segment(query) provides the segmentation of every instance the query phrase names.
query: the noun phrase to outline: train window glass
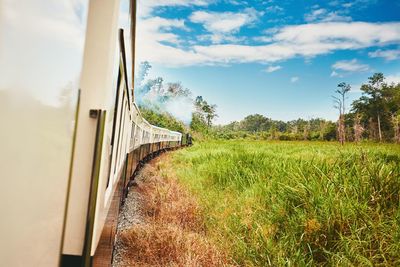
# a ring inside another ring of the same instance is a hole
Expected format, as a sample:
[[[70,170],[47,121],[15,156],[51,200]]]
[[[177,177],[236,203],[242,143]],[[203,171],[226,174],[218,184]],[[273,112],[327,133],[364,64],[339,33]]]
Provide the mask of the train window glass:
[[[125,53],[127,65],[126,63],[126,74],[128,78],[128,79],[127,83],[129,88],[132,88],[132,64],[129,64],[129,62],[133,62],[132,57],[132,51],[130,48],[132,47],[131,42],[132,38],[131,27],[131,16],[129,15],[132,11],[131,2],[133,1],[129,0],[121,0],[120,3],[119,10],[120,8],[120,14],[125,14],[121,16],[120,15],[118,25],[119,23],[119,28],[122,28],[124,32]]]
[[[125,162],[125,158],[124,156],[126,152],[126,140],[127,142],[126,127],[124,127],[128,124],[127,107],[128,104],[126,103],[125,107],[125,111],[123,121],[123,125],[121,133],[121,143],[119,151],[120,151],[119,158],[119,164],[118,168],[120,168]]]
[[[114,146],[116,132],[116,128],[118,112],[119,104],[120,93],[121,83],[121,71],[119,71],[118,75],[116,92],[115,95],[115,103],[113,106],[113,115],[112,113],[113,122],[110,145],[111,146],[110,150],[109,159],[108,173],[107,182],[106,188],[108,188],[110,182],[112,165],[115,145]]]
[[[114,172],[113,172],[115,175],[117,168],[117,166],[119,162],[119,153],[121,134],[122,134],[121,132],[122,124],[124,123],[123,118],[125,114],[125,89],[123,94],[122,101],[120,116],[119,121],[119,123],[118,137],[116,148],[117,148],[116,153],[116,159],[114,165]]]
[[[141,128],[138,128],[137,133],[135,135],[135,139],[136,145],[140,145],[140,138],[142,130]]]
[[[130,139],[131,137],[130,144],[130,148],[133,149],[135,145],[135,136],[136,126],[134,122],[132,122],[131,136]]]

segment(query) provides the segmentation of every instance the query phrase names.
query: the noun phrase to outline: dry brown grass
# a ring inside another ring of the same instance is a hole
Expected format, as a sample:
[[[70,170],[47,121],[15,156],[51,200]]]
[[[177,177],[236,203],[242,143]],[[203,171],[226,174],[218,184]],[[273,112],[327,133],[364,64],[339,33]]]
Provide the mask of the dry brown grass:
[[[142,210],[144,216],[146,221],[145,224],[135,225],[130,229],[121,233],[119,237],[123,246],[124,260],[127,266],[224,266],[231,265],[228,261],[226,255],[217,249],[207,237],[203,225],[203,214],[195,198],[185,189],[178,183],[173,174],[173,170],[167,170],[168,175],[165,175],[165,168],[160,168],[160,164],[167,160],[168,155],[164,155],[146,166],[142,171],[143,181],[139,183],[137,190],[141,193],[145,201]]]

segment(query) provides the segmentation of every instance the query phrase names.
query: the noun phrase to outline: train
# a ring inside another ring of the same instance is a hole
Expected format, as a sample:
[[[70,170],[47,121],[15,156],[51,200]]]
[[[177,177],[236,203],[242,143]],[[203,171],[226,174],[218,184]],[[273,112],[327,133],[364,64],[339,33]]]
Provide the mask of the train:
[[[163,151],[191,144],[190,135],[155,126],[144,119],[134,98],[135,43],[140,41],[140,36],[136,37],[136,1],[130,0],[32,0],[23,4],[16,1],[6,0],[1,2],[0,23],[0,67],[2,75],[0,83],[0,117],[2,125],[0,136],[1,187],[0,192],[0,266],[85,267],[111,266],[112,255],[119,210],[134,174],[144,161]]]

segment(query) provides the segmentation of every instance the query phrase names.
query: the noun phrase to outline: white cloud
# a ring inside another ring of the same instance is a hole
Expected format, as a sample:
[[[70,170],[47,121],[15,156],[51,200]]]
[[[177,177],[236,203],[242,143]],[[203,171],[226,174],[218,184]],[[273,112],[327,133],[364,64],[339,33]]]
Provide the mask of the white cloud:
[[[332,67],[334,71],[357,72],[364,72],[370,70],[369,66],[368,65],[359,63],[356,59],[352,59],[354,60],[347,60],[337,61]]]
[[[271,73],[279,70],[283,68],[282,67],[278,65],[279,66],[270,66],[265,70],[267,73]]]
[[[187,50],[163,43],[161,42],[179,43],[179,36],[169,32],[164,32],[176,28],[186,29],[183,20],[166,19],[158,17],[154,17],[149,19],[143,20],[138,23],[137,34],[137,40],[136,45],[138,62],[146,60],[151,62],[155,62],[173,66],[181,66],[202,64],[208,60],[202,55],[197,53],[192,50]]]
[[[204,27],[207,31],[211,33],[210,38],[213,43],[219,43],[225,40],[232,40],[232,34],[237,33],[243,26],[251,24],[257,20],[262,13],[258,12],[253,8],[247,8],[242,12],[235,13],[229,12],[223,12],[221,13],[215,12],[197,11],[191,14],[189,18],[193,23],[202,23]]]
[[[318,44],[321,50],[342,49],[353,49],[371,46],[388,44],[395,42],[400,42],[400,23],[378,23],[356,22],[328,22],[324,23],[306,24],[301,25],[287,26],[283,28],[276,34],[274,39],[277,41],[296,43],[301,45],[308,44]]]
[[[334,12],[330,12],[320,21],[327,22],[331,22],[335,21],[336,22],[341,22],[350,21],[353,19],[349,16],[340,15],[337,11],[332,11]]]
[[[272,5],[274,6],[270,6],[266,8],[266,11],[272,13],[280,13],[284,11],[285,10],[281,7],[277,5]]]
[[[246,5],[248,5],[248,2],[246,1],[240,0],[242,1],[236,0],[225,0],[226,3],[237,6]]]
[[[327,9],[319,9],[314,10],[309,14],[305,14],[305,16],[304,17],[307,22],[310,22],[315,21],[321,17],[321,16],[325,15],[327,11],[325,10]]]
[[[331,6],[337,7],[341,7],[345,9],[348,9],[353,8],[362,9],[374,4],[375,4],[379,1],[377,0],[335,0],[334,1],[330,1],[328,4]]]
[[[338,11],[333,11],[329,12],[325,9],[324,8],[314,9],[311,13],[305,15],[304,17],[306,22],[313,22],[317,21],[322,22],[339,22],[350,21],[353,19],[352,18],[348,16],[340,15]]]
[[[299,77],[295,76],[293,77],[291,77],[290,82],[292,83],[296,83],[299,79]]]
[[[212,34],[206,34],[198,36],[197,37],[198,40],[203,41],[210,41],[215,44],[222,43],[220,42],[225,42],[238,43],[246,39],[244,38],[246,37],[242,37],[226,34],[219,33],[216,33]]]
[[[270,43],[263,45],[244,45],[231,43],[225,44],[217,44],[206,46],[195,45],[183,48],[160,44],[162,37],[166,38],[165,33],[166,28],[157,27],[153,25],[150,32],[143,30],[149,27],[145,25],[154,23],[151,19],[140,22],[139,26],[142,30],[138,32],[138,54],[147,60],[154,62],[173,66],[207,64],[222,64],[240,62],[257,62],[268,63],[285,60],[299,56],[310,58],[319,55],[330,53],[339,50],[353,50],[371,47],[383,46],[396,43],[400,43],[400,23],[378,23],[356,22],[331,22],[286,26],[275,31],[277,32],[268,35],[268,40]],[[175,39],[180,39],[176,35]],[[173,39],[171,35],[169,38]]]
[[[373,52],[368,53],[369,56],[373,58],[377,58],[378,57],[383,58],[389,61],[391,60],[395,60],[400,58],[400,49],[387,50],[383,50],[379,49]]]
[[[330,76],[333,77],[342,77],[344,76],[335,71],[332,71]]]
[[[390,75],[386,77],[386,81],[388,84],[395,83],[395,84],[400,83],[400,73],[397,73],[399,74]]]

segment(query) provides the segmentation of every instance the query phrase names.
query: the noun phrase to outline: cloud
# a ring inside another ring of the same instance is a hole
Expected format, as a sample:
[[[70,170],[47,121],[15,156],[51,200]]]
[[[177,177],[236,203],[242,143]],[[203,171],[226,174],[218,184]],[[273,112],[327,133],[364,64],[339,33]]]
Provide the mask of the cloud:
[[[238,32],[243,26],[251,24],[257,20],[262,14],[253,8],[247,8],[241,12],[236,13],[228,12],[224,12],[220,13],[216,12],[199,11],[193,12],[189,18],[191,22],[196,23],[201,23],[207,31],[211,33],[209,36],[213,43],[219,43],[225,40],[232,40],[231,35]]]
[[[400,73],[398,73],[396,74],[387,76],[386,79],[386,81],[388,84],[395,83],[395,84],[400,83]]]
[[[400,57],[400,49],[388,50],[383,50],[379,49],[375,51],[368,53],[369,56],[373,58],[378,58],[376,57],[383,58],[389,61],[399,59]]]
[[[333,77],[342,77],[344,76],[335,71],[332,71],[330,76]]]
[[[175,44],[179,44],[179,36],[168,31],[174,29],[187,29],[185,25],[183,20],[175,19],[166,19],[159,17],[152,17],[154,18],[147,19],[145,23],[138,27],[139,36],[144,36],[148,35],[152,40],[159,42],[167,42]]]
[[[237,0],[225,0],[225,3],[237,6],[249,5],[250,4],[246,1],[240,0],[241,1]]]
[[[345,0],[335,0],[328,3],[331,6],[338,7],[340,6],[345,9],[355,8],[360,9],[366,8],[377,3],[379,1],[377,0],[351,0],[353,1]]]
[[[202,64],[208,60],[204,56],[197,53],[192,50],[186,50],[182,48],[176,47],[177,42],[179,45],[179,36],[167,31],[174,29],[185,29],[184,20],[168,19],[158,17],[154,17],[149,19],[143,20],[138,24],[137,31],[137,40],[136,45],[138,62],[146,60],[153,63],[160,63],[172,66],[182,66]],[[165,43],[175,43],[175,46]]]
[[[335,11],[328,12],[326,9],[320,8],[321,9],[316,9],[314,10],[310,13],[305,15],[304,17],[305,21],[310,22],[320,21],[321,22],[331,22],[335,21],[336,22],[351,21],[352,19],[351,17],[347,16],[340,15],[339,12]]]
[[[224,42],[238,43],[244,40],[246,38],[227,34],[217,33],[213,33],[215,34],[206,34],[198,36],[197,37],[198,40],[208,42],[206,41],[211,41],[212,43],[216,44]]]
[[[277,5],[272,5],[274,6],[270,6],[266,8],[266,11],[270,13],[280,13],[284,11],[285,10],[281,7]]]
[[[265,72],[270,73],[277,71],[281,69],[282,69],[282,67],[278,65],[279,66],[269,66],[265,71]]]
[[[360,63],[355,59],[351,60],[346,60],[338,61],[333,65],[332,66],[333,70],[337,71],[354,72],[364,72],[370,70],[369,66],[366,64],[362,64]]]
[[[296,83],[299,79],[299,77],[295,76],[293,77],[291,77],[290,82],[292,83]]]
[[[289,59],[295,57],[304,57],[309,58],[341,50],[354,50],[400,43],[400,23],[379,23],[357,22],[325,22],[296,25],[292,25],[279,28],[267,36],[269,43],[264,45],[245,45],[232,43],[207,45],[195,45],[182,48],[160,43],[163,35],[166,39],[166,28],[157,27],[153,25],[150,32],[143,31],[138,34],[138,55],[152,62],[173,66],[208,64],[246,63],[251,62],[270,63]],[[149,19],[141,22],[138,28],[147,29],[146,24],[154,23]],[[218,26],[227,31],[234,28]],[[175,34],[174,38],[179,39]]]
[[[319,23],[288,26],[281,29],[273,38],[277,41],[292,43],[296,43],[300,45],[315,44],[319,45],[320,50],[351,49],[364,48],[364,47],[388,44],[396,42],[400,42],[400,23],[379,23],[357,22],[327,22],[325,23]]]

